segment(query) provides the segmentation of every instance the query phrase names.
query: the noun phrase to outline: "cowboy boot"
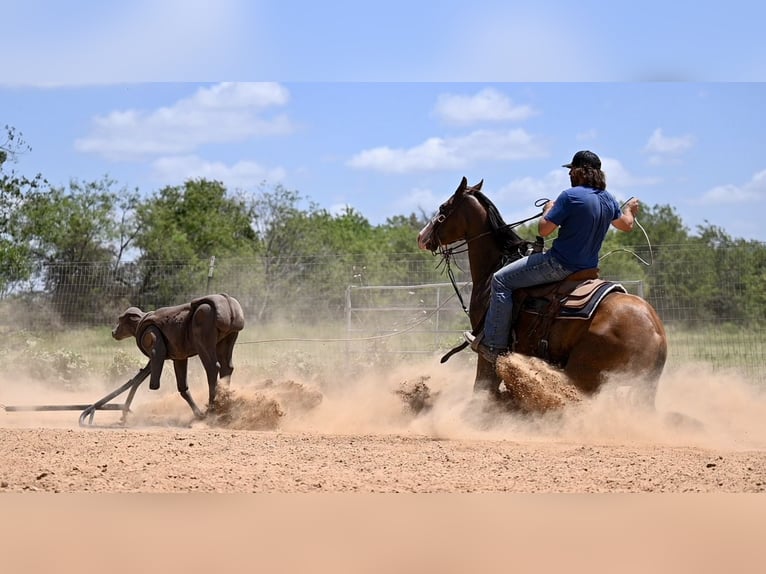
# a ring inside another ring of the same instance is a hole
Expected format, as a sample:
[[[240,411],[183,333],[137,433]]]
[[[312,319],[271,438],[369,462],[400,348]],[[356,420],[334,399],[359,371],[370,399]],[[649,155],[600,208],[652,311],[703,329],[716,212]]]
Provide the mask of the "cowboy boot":
[[[487,361],[494,364],[499,356],[508,352],[508,349],[496,349],[486,345],[482,342],[484,337],[483,331],[476,335],[474,335],[469,331],[464,332],[464,337],[469,344],[471,349],[479,354]]]

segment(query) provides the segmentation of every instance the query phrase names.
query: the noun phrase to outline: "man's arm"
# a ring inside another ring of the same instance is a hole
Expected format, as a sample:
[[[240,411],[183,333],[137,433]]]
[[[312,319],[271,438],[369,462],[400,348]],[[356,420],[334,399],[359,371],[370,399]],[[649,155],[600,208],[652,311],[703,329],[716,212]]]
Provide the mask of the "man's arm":
[[[552,233],[558,226],[558,225],[554,223],[547,220],[546,216],[553,207],[555,203],[553,200],[549,200],[543,207],[543,212],[541,217],[538,222],[538,235],[542,237],[546,237]]]
[[[631,198],[626,205],[627,209],[625,209],[620,217],[612,221],[612,225],[619,230],[626,232],[631,232],[634,226],[635,216],[639,210],[639,202],[637,198]]]

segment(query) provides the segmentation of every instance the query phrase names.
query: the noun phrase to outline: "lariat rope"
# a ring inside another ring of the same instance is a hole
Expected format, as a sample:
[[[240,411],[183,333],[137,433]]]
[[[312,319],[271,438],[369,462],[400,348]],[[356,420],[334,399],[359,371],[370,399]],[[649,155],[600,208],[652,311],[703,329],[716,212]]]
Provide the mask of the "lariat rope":
[[[625,248],[621,248],[615,249],[603,255],[599,259],[599,261],[616,252],[625,252],[630,254],[637,258],[640,262],[646,266],[651,266],[653,263],[653,254],[652,245],[646,230],[634,216],[634,223],[640,228],[646,239],[649,250],[650,258],[650,262],[646,261],[633,251]],[[621,205],[621,209],[632,199],[631,197]]]

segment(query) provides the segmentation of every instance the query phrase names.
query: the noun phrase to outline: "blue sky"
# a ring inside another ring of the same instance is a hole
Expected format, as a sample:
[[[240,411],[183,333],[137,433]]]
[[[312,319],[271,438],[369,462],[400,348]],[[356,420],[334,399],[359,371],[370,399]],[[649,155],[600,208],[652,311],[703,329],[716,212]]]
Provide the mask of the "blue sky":
[[[535,198],[554,196],[569,183],[563,164],[579,149],[592,149],[602,157],[609,187],[620,200],[636,195],[646,204],[672,204],[692,231],[706,220],[736,237],[766,241],[759,215],[766,201],[765,89],[766,53],[761,37],[766,8],[733,1],[711,10],[696,2],[644,2],[630,6],[597,1],[520,3],[516,2],[329,2],[269,2],[135,1],[128,7],[92,2],[30,2],[2,4],[6,34],[0,41],[6,55],[0,86],[0,121],[19,129],[33,149],[13,167],[26,175],[40,172],[56,185],[108,175],[120,184],[147,193],[197,177],[217,178],[233,189],[255,190],[262,181],[295,189],[328,210],[350,205],[376,224],[393,215],[433,211],[466,175],[472,183],[484,178],[484,188],[509,221],[533,215]]]

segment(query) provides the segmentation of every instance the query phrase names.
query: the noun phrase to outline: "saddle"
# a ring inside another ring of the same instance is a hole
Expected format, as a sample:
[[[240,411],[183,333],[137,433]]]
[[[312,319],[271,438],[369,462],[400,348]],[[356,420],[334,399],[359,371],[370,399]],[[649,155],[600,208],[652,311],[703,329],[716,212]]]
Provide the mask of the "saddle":
[[[607,294],[616,291],[626,293],[625,289],[621,284],[608,281],[599,278],[599,268],[579,271],[570,275],[561,281],[539,285],[527,288],[522,288],[514,290],[514,322],[518,318],[518,314],[523,311],[539,315],[550,315],[554,317],[577,319],[586,319],[590,318],[598,304]]]
[[[522,312],[534,316],[532,326],[525,335],[532,348],[537,349],[536,356],[549,361],[548,342],[551,326],[556,319],[589,319],[599,304],[607,294],[614,292],[627,292],[621,284],[599,279],[599,268],[592,268],[574,273],[560,281],[514,290],[513,297],[514,303],[510,341],[517,341],[515,330]],[[464,342],[452,349],[441,358],[441,363],[445,363],[451,356],[467,347],[468,343]]]
[[[560,281],[514,290],[513,325],[518,325],[520,313],[527,313],[535,316],[530,329],[524,334],[532,344],[531,348],[537,348],[537,356],[548,360],[548,342],[551,326],[556,319],[585,320],[590,319],[601,301],[611,292],[628,292],[621,284],[600,279],[598,267],[577,272]]]

